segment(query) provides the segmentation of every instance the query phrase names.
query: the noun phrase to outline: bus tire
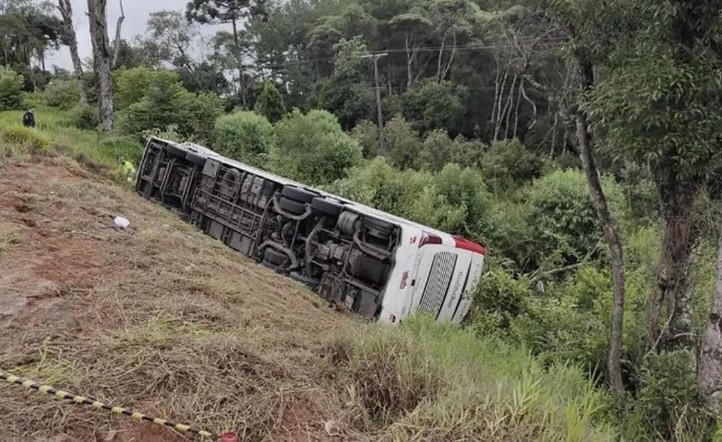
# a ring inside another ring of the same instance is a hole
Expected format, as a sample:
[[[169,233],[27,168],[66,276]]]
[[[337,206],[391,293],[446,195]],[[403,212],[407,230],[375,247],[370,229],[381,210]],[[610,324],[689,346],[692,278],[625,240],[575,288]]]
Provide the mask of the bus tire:
[[[186,160],[193,164],[200,165],[198,166],[202,166],[205,164],[206,158],[196,153],[192,152],[187,152],[186,157],[185,155]]]
[[[282,191],[282,196],[283,196],[289,199],[297,201],[304,204],[312,202],[314,198],[318,196],[317,194],[311,192],[301,188],[293,186],[285,185]]]
[[[378,238],[384,239],[390,236],[393,231],[393,225],[389,223],[371,218],[367,217],[363,219],[363,224],[368,230],[369,234]]]
[[[276,250],[268,246],[264,252],[263,261],[270,265],[274,267],[279,267],[283,265],[288,261],[288,257],[283,253]]]
[[[306,205],[299,202],[285,197],[281,197],[278,202],[280,209],[293,215],[300,215],[306,212]]]
[[[338,217],[344,209],[342,205],[332,200],[320,197],[315,197],[311,203],[311,207],[318,212],[327,215],[334,217]]]
[[[176,146],[172,144],[167,144],[164,149],[166,153],[176,157],[185,158],[187,153],[187,151]]]

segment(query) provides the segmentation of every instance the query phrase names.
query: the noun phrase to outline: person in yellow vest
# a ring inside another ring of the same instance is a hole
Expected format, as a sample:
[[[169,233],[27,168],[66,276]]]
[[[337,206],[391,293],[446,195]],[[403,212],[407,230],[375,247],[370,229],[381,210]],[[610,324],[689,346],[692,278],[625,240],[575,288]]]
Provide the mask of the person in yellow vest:
[[[122,157],[120,159],[124,173],[127,177],[128,182],[133,183],[135,180],[136,169],[132,162],[128,160],[124,160],[126,159]]]

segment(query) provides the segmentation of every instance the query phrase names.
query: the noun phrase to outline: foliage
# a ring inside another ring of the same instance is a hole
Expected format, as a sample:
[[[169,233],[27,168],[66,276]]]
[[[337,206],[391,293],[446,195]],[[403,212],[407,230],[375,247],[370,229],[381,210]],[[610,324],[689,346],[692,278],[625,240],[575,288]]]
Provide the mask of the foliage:
[[[529,188],[527,202],[529,209],[527,221],[530,227],[530,235],[536,240],[538,249],[537,259],[542,260],[557,254],[561,260],[560,264],[567,265],[586,260],[599,255],[602,243],[602,231],[595,211],[592,205],[585,176],[581,172],[572,170],[554,172],[539,179]],[[604,178],[603,184],[612,212],[618,220],[623,222],[626,218],[626,206],[623,190],[611,178]]]
[[[351,132],[351,136],[359,143],[362,148],[364,158],[373,158],[380,155],[379,144],[379,129],[377,125],[368,120],[361,120],[354,128]]]
[[[483,155],[483,159],[479,163],[482,174],[495,192],[514,190],[524,183],[540,177],[544,163],[538,156],[533,153],[522,143],[518,140],[495,141]]]
[[[282,97],[274,84],[270,82],[265,82],[261,93],[257,99],[255,106],[255,111],[260,114],[266,117],[271,123],[275,123],[281,119],[286,112]]]
[[[705,415],[703,404],[697,388],[695,373],[690,368],[695,366],[695,357],[690,351],[680,350],[650,355],[642,368],[641,379],[641,389],[634,405],[634,410],[629,422],[631,426],[630,436],[637,440],[656,440],[659,436],[665,440],[679,439],[699,440],[710,431],[710,421]]]
[[[270,149],[273,137],[273,126],[264,116],[251,112],[239,112],[221,116],[216,120],[213,132],[213,146],[215,151],[254,166],[262,166]]]
[[[386,440],[435,439],[439,435],[448,440],[563,440],[608,441],[616,440],[607,416],[611,404],[608,397],[584,378],[577,367],[561,364],[545,367],[524,350],[511,347],[489,336],[478,337],[467,331],[448,325],[435,324],[430,318],[410,318],[399,328],[375,327],[349,330],[335,347],[334,357],[340,361],[340,373],[349,385],[350,404],[354,411],[344,423],[354,429],[376,431],[376,438]]]
[[[71,121],[74,126],[81,129],[88,130],[96,129],[100,125],[100,120],[97,108],[89,105],[79,105],[70,110],[69,115]]]
[[[23,76],[10,69],[0,67],[0,110],[8,110],[17,109],[21,108],[22,100]]]
[[[152,72],[143,67],[121,72],[118,76],[117,86],[118,92],[117,97],[121,110],[119,114],[119,127],[124,134],[139,134],[148,129],[165,129],[171,125],[176,125],[180,134],[185,137],[193,137],[196,141],[209,140],[216,118],[222,113],[222,103],[216,95],[208,94],[193,94],[184,89],[176,75],[168,72]]]
[[[421,144],[418,134],[403,117],[396,116],[384,126],[384,136],[389,159],[393,165],[402,169],[414,167],[420,161],[419,154],[421,150]]]
[[[139,102],[148,94],[150,89],[158,90],[162,93],[173,94],[179,89],[179,76],[173,72],[162,70],[153,71],[144,67],[140,67],[131,69],[118,71],[114,76],[116,81],[114,97],[116,109],[122,110],[134,104]]]
[[[274,129],[274,142],[269,151],[268,166],[278,174],[310,184],[328,184],[344,176],[347,170],[360,162],[362,155],[361,148],[356,141],[344,133],[335,117],[326,111],[313,110],[305,114],[296,109],[278,122]]]
[[[71,79],[55,79],[48,84],[43,92],[44,101],[46,105],[63,109],[69,109],[77,106],[80,102],[80,97],[77,80]]]
[[[457,134],[464,129],[459,123],[464,120],[464,116],[466,112],[465,103],[467,96],[466,89],[449,82],[440,83],[429,81],[409,90],[402,96],[404,117],[409,121],[415,122],[418,129],[425,131],[442,128],[453,134]]]

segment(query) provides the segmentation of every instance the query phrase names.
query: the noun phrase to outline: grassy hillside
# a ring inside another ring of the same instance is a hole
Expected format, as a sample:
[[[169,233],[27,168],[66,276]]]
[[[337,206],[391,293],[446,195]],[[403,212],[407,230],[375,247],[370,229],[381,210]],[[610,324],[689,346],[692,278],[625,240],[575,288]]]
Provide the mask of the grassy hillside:
[[[417,319],[399,329],[366,324],[327,308],[316,296],[295,283],[261,267],[196,231],[163,209],[135,195],[119,174],[117,157],[137,155],[141,145],[65,126],[66,116],[41,109],[37,113],[38,131],[9,127],[20,121],[20,113],[0,113],[0,302],[0,368],[82,394],[215,431],[234,429],[250,440],[512,440],[587,441],[615,439],[608,397],[586,381],[581,371],[571,366],[543,366],[526,351],[455,328]],[[167,430],[67,404],[11,386],[0,386],[0,421],[4,434],[14,438],[66,436],[71,440],[101,440],[116,431],[114,441],[168,441],[185,439]],[[115,215],[124,215],[132,222],[129,232],[112,228]]]

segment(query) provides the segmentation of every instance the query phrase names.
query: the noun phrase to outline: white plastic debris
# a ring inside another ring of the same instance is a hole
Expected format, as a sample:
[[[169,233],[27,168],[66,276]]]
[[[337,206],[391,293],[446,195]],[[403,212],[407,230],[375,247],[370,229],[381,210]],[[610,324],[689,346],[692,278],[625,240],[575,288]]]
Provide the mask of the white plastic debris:
[[[122,229],[127,229],[130,225],[130,224],[129,220],[123,217],[119,216],[117,216],[114,220],[115,226]]]

